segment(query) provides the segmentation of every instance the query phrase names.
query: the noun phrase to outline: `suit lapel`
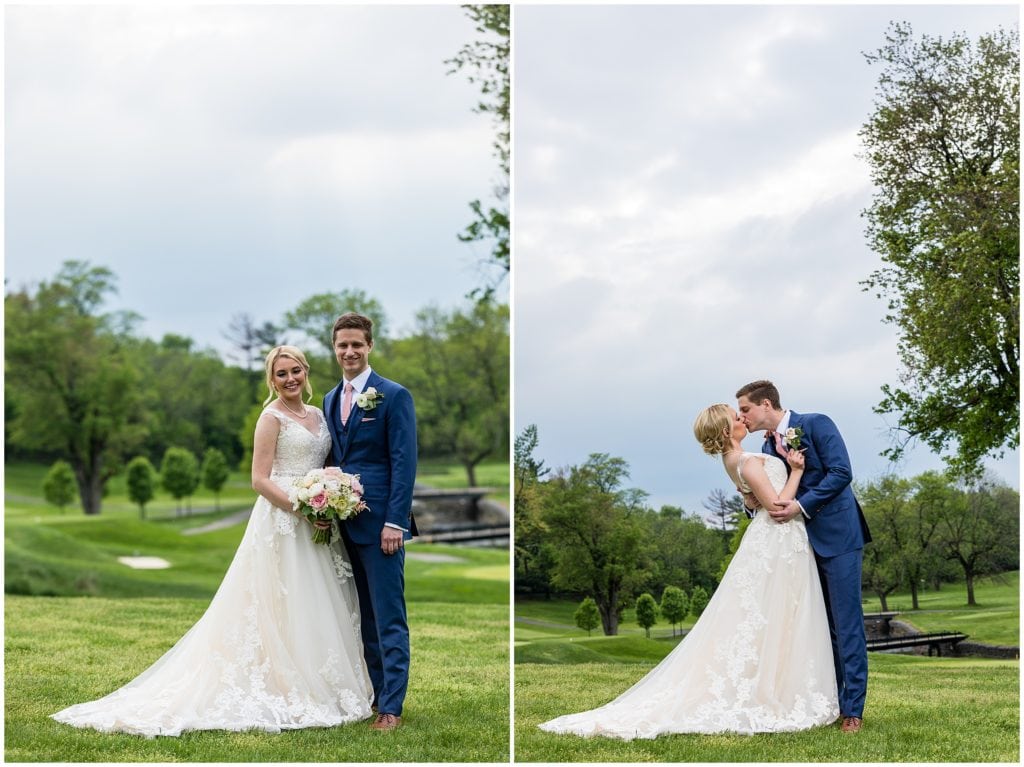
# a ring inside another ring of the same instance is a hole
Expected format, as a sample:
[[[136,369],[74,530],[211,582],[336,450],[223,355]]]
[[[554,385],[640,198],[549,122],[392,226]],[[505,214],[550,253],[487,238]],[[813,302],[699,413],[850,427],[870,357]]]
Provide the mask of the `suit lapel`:
[[[325,395],[324,406],[325,410],[324,415],[328,425],[331,437],[338,454],[343,456],[343,444],[338,417],[337,399],[338,387],[336,387]]]

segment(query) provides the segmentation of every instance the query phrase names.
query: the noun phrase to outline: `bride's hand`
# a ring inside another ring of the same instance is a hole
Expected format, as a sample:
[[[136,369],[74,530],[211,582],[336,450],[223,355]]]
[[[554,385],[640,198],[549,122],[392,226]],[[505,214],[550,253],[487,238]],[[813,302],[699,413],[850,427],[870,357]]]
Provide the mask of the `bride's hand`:
[[[805,467],[805,458],[803,450],[790,449],[786,454],[785,458],[792,470],[803,470]]]

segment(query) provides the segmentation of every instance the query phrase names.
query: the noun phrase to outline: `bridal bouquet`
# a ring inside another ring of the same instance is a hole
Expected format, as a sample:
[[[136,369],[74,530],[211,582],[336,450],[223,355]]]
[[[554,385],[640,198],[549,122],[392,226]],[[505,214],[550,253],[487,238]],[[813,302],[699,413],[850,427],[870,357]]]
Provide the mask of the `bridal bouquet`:
[[[367,508],[362,498],[363,491],[358,475],[346,474],[336,467],[310,470],[304,477],[296,479],[289,490],[289,498],[293,505],[293,510],[302,512],[312,523],[319,520],[346,519]],[[313,539],[314,543],[327,544],[330,538],[330,530],[314,528]]]

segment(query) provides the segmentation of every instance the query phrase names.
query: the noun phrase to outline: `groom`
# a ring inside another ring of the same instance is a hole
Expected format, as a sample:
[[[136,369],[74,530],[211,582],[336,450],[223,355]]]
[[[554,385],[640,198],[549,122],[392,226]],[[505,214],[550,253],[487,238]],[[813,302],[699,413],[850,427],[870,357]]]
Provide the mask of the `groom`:
[[[346,472],[360,475],[367,509],[340,524],[341,533],[351,560],[360,608],[364,655],[374,691],[376,716],[371,729],[390,732],[399,726],[408,683],[410,648],[404,592],[404,542],[417,533],[411,510],[417,459],[416,423],[413,399],[407,389],[374,373],[368,362],[373,346],[371,319],[356,313],[346,313],[337,319],[333,328],[333,347],[344,379],[324,397],[324,410],[333,444],[330,461]]]
[[[794,500],[778,502],[768,513],[778,522],[785,522],[800,514],[804,516],[809,539],[814,551],[825,599],[835,664],[843,732],[856,732],[861,729],[868,674],[866,644],[861,603],[862,548],[871,539],[865,518],[851,488],[852,472],[848,453],[840,433],[831,419],[822,414],[801,414],[781,408],[779,392],[770,381],[761,380],[746,384],[736,394],[738,411],[749,432],[765,430],[767,435],[761,451],[783,459],[790,448],[805,451],[805,469]],[[753,499],[748,496],[743,500],[749,513]]]

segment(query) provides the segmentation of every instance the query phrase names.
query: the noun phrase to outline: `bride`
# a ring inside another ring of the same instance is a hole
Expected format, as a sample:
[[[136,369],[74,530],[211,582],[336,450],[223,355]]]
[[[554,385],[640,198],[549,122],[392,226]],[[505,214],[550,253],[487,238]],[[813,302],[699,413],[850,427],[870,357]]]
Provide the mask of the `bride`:
[[[370,717],[372,690],[363,660],[357,601],[348,558],[340,540],[327,545],[312,543],[312,530],[305,518],[293,511],[286,492],[293,479],[323,465],[332,444],[322,411],[302,403],[303,392],[311,394],[306,358],[296,347],[278,346],[266,357],[266,379],[270,394],[255,429],[252,486],[259,494],[238,550],[205,614],[166,654],[128,684],[98,700],[71,706],[51,716],[60,722],[107,732],[176,736],[187,730],[262,730],[270,732],[309,727],[327,727]]]
[[[752,733],[796,731],[830,723],[839,717],[838,697],[826,610],[818,573],[802,517],[778,524],[764,510],[777,500],[794,498],[803,468],[803,454],[794,449],[786,456],[792,470],[788,477],[785,463],[775,456],[743,452],[740,445],[748,431],[733,408],[719,403],[703,410],[694,423],[694,435],[709,455],[721,455],[727,473],[738,487],[757,496],[760,506],[709,604],[691,631],[663,661],[615,700],[595,710],[563,716],[539,726],[549,732],[612,736],[624,739],[650,738],[669,733]]]

